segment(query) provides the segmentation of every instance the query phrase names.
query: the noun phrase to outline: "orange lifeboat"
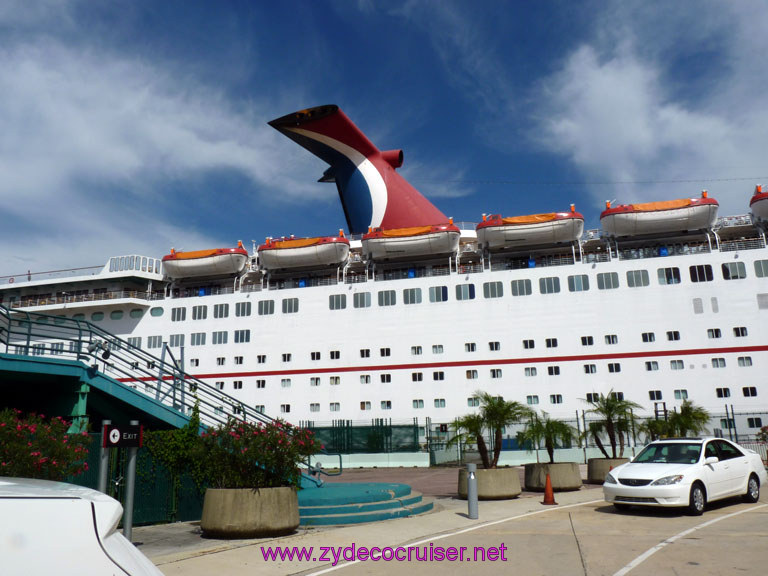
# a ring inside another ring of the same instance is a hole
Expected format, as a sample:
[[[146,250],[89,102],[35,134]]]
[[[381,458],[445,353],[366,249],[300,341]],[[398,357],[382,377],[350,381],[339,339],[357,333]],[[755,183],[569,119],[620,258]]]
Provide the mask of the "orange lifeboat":
[[[348,260],[350,246],[349,241],[340,229],[339,236],[329,237],[267,239],[258,249],[259,260],[261,268],[268,271],[278,270],[322,268],[341,265]]]
[[[750,201],[750,207],[754,216],[759,220],[768,221],[768,192],[763,192],[761,184],[755,187],[755,192]]]
[[[242,271],[248,260],[248,252],[243,247],[242,243],[238,242],[238,248],[222,248],[185,252],[180,252],[172,249],[170,254],[163,257],[163,270],[168,277],[175,278],[195,277],[236,274]]]
[[[715,199],[708,197],[707,192],[703,190],[701,198],[683,199],[638,204],[622,205],[611,207],[610,202],[606,202],[606,209],[601,214],[600,218],[603,231],[610,236],[630,236],[648,234],[664,234],[709,229],[716,223],[719,204]]]
[[[506,250],[521,246],[530,246],[571,242],[581,237],[584,226],[584,218],[571,204],[571,210],[567,212],[537,214],[513,217],[504,217],[500,215],[484,216],[483,221],[477,225],[476,229],[479,247],[493,251]]]
[[[452,254],[457,251],[461,233],[459,228],[450,221],[445,224],[392,229],[375,228],[362,236],[362,247],[364,257],[376,261],[421,258]]]

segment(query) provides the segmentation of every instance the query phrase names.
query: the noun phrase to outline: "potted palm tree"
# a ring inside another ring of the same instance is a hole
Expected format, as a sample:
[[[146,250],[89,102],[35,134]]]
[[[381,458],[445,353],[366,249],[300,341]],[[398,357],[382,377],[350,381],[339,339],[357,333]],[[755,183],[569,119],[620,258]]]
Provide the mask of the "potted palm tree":
[[[478,498],[486,500],[512,498],[518,496],[522,491],[518,471],[514,468],[498,468],[498,463],[501,452],[504,428],[514,422],[518,422],[530,414],[530,410],[518,402],[505,400],[500,396],[494,396],[486,392],[478,391],[476,395],[480,401],[480,414],[471,414],[458,419],[455,425],[457,433],[452,442],[462,439],[477,444],[478,450],[484,469],[477,471]],[[465,499],[467,495],[467,471],[463,468],[459,470],[458,487],[459,497]],[[486,432],[491,439],[493,450],[489,451],[485,436]]]
[[[589,423],[586,434],[593,439],[605,458],[589,458],[588,463],[588,482],[602,484],[607,473],[613,468],[629,460],[623,456],[625,441],[629,433],[632,420],[632,411],[641,408],[640,404],[624,399],[612,390],[606,395],[601,394],[596,398],[587,401],[591,406],[589,413],[596,415],[598,419]],[[611,448],[611,455],[607,451],[602,441],[603,434],[607,437]]]
[[[553,489],[562,491],[569,490],[578,490],[582,485],[579,463],[573,462],[554,462],[554,450],[557,445],[569,446],[577,436],[576,430],[565,422],[551,418],[542,410],[541,417],[534,412],[524,430],[518,433],[517,438],[518,444],[527,446],[529,452],[536,448],[538,458],[538,451],[543,443],[550,461],[545,463],[540,462],[525,464],[525,488],[534,491],[541,491],[545,489],[547,475],[549,475]]]
[[[706,427],[711,419],[710,413],[705,409],[686,399],[682,404],[679,411],[674,411],[669,417],[668,425],[670,430],[670,435],[684,437],[690,434],[694,436],[706,431]]]

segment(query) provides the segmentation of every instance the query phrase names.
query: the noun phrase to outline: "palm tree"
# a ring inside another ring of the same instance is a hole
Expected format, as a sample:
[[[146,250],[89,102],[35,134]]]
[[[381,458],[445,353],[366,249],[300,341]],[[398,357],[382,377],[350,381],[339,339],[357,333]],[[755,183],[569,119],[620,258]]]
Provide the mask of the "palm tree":
[[[532,413],[530,409],[516,401],[508,401],[500,396],[494,396],[486,392],[478,391],[476,395],[480,401],[480,413],[485,427],[491,434],[493,438],[493,458],[489,462],[483,461],[485,468],[496,468],[499,459],[502,446],[502,429],[514,422],[519,421]],[[481,446],[478,442],[478,451]]]
[[[619,457],[623,456],[625,434],[628,434],[632,419],[631,411],[642,407],[637,403],[621,398],[611,390],[607,395],[600,394],[596,399],[586,401],[593,407],[588,412],[598,415],[600,419],[589,424],[589,431],[592,435],[596,444],[606,458],[617,458],[617,445],[620,445]],[[610,443],[613,456],[609,456],[599,438],[602,433],[606,434]]]
[[[646,442],[654,441],[663,437],[669,436],[669,421],[661,419],[649,418],[638,424],[638,431],[645,436]]]
[[[524,444],[529,442],[538,448],[543,441],[549,457],[550,463],[554,463],[554,452],[555,446],[558,441],[563,445],[569,445],[574,439],[576,435],[575,429],[566,423],[560,420],[550,418],[546,412],[542,411],[542,418],[533,412],[531,419],[523,431],[519,432],[517,436],[518,444]]]
[[[477,444],[478,449],[484,468],[490,468],[490,463],[487,445],[483,436],[484,422],[481,414],[469,414],[456,419],[453,425],[454,431],[454,435],[447,444],[449,446],[454,445],[458,442]]]
[[[705,431],[711,417],[707,410],[694,404],[687,399],[682,402],[679,412],[675,411],[669,416],[669,434],[684,437],[690,433],[692,435],[697,435]]]

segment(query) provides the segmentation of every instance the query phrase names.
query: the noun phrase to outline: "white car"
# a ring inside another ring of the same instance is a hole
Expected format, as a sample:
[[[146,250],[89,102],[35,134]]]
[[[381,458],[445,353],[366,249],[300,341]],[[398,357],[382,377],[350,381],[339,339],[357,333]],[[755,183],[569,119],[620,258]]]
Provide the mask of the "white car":
[[[615,468],[607,474],[603,487],[605,500],[613,504],[618,509],[626,509],[631,505],[673,507],[687,507],[692,514],[699,515],[703,513],[707,502],[738,496],[749,502],[756,502],[759,498],[761,485],[768,481],[765,467],[759,455],[753,451],[721,438],[683,438],[658,440],[649,444],[631,461]]]
[[[122,506],[114,499],[94,490],[65,483],[21,478],[0,477],[0,573],[6,576],[48,574],[85,576],[124,575],[135,576],[162,576],[161,572],[125,538],[116,529],[123,512]]]

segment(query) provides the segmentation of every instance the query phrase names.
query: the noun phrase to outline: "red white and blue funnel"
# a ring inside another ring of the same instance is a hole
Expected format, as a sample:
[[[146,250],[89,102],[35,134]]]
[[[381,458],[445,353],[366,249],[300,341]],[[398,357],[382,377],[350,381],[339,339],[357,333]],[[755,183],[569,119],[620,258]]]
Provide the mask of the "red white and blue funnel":
[[[270,125],[326,162],[330,165],[319,182],[336,182],[350,233],[355,234],[366,233],[370,227],[387,229],[440,224],[447,222],[448,218],[395,171],[403,164],[403,150],[380,151],[336,105],[326,105],[299,111],[271,121]]]

